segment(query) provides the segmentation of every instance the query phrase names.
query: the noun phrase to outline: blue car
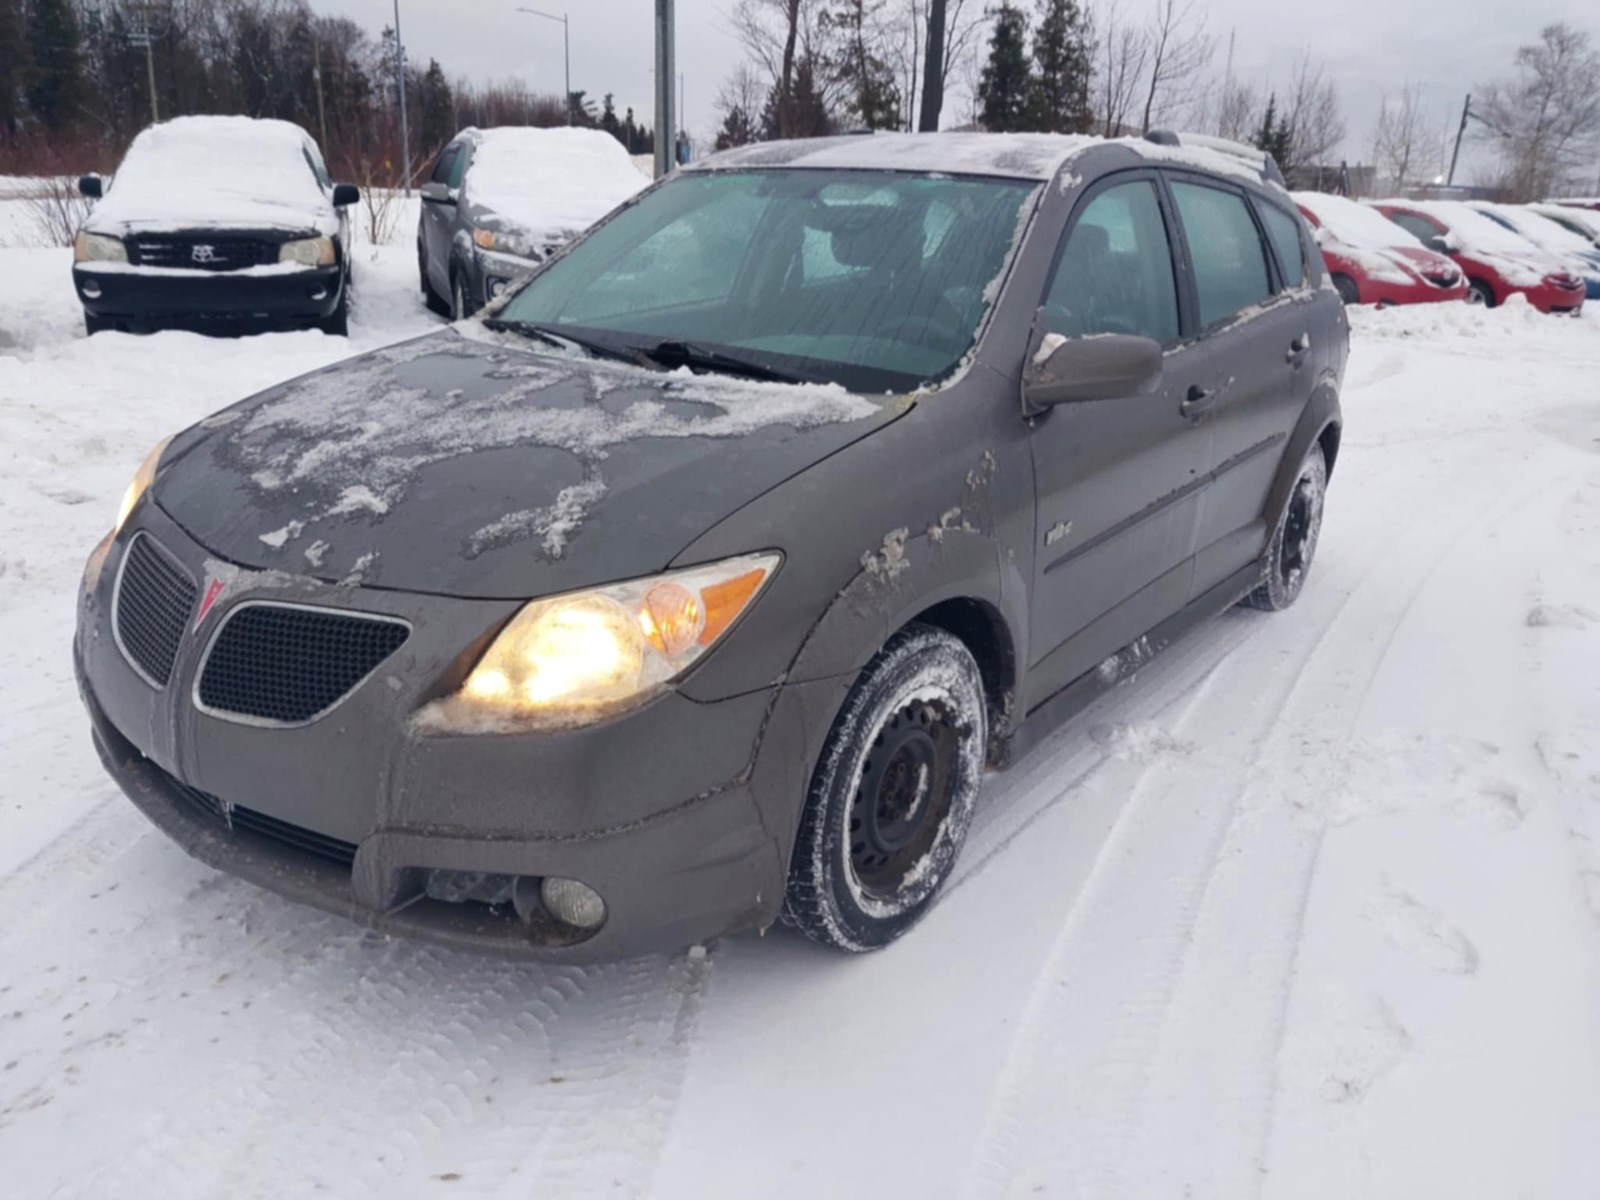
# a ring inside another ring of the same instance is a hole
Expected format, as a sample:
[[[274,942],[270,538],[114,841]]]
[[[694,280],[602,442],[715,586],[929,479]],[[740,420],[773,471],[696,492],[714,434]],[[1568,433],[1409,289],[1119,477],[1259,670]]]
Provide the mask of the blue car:
[[[1584,281],[1586,300],[1600,300],[1600,247],[1551,218],[1531,209],[1476,201],[1472,206],[1497,223],[1558,258]]]

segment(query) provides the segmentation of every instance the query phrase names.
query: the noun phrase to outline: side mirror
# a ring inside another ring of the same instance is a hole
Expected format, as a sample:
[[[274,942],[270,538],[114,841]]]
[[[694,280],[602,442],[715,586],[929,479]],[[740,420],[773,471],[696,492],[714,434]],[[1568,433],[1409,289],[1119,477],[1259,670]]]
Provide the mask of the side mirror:
[[[343,208],[357,204],[360,199],[360,191],[355,185],[347,184],[336,184],[333,190],[332,197],[332,203],[335,208]]]
[[[424,201],[452,205],[457,204],[457,197],[447,185],[443,183],[430,181],[422,185],[419,194]]]
[[[82,196],[93,199],[101,199],[103,194],[103,184],[99,175],[82,175],[78,182],[78,190]]]
[[[1162,346],[1151,338],[1120,334],[1105,334],[1065,339],[1049,333],[1024,372],[1023,397],[1026,414],[1034,416],[1057,404],[1111,399],[1151,393],[1159,386],[1163,373]]]

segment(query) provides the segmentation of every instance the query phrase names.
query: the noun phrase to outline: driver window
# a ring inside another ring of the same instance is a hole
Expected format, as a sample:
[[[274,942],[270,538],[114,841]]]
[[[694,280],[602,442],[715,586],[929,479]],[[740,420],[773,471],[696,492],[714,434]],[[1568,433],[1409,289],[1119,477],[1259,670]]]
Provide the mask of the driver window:
[[[1140,335],[1165,343],[1177,340],[1179,329],[1178,303],[1171,249],[1154,184],[1146,179],[1113,186],[1097,194],[1080,214],[1067,239],[1044,305],[1049,331],[1067,336],[1113,333]]]
[[[454,186],[451,181],[455,166],[461,157],[461,146],[453,145],[446,148],[440,155],[430,176],[430,182]]]

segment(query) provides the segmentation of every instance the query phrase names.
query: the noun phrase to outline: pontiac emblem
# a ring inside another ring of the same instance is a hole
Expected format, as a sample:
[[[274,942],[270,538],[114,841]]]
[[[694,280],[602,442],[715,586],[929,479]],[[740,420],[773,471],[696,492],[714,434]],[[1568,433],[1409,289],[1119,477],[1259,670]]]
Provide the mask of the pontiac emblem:
[[[222,578],[213,578],[210,582],[200,604],[193,626],[193,630],[198,630],[203,621],[227,588],[227,584]]]

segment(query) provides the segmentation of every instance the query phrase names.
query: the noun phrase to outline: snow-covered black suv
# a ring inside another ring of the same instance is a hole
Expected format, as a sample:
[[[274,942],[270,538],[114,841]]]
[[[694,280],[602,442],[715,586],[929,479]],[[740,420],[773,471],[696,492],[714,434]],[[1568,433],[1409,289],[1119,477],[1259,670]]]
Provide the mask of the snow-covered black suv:
[[[108,186],[98,175],[80,180],[82,193],[98,201],[75,240],[73,276],[90,335],[104,329],[147,330],[173,326],[217,330],[317,327],[342,336],[347,330],[350,284],[349,232],[346,209],[360,198],[355,186],[333,184],[316,143],[300,127],[284,121],[217,116],[183,117],[145,129],[134,139]]]
[[[137,805],[196,856],[272,889],[382,929],[479,949],[571,959],[633,954],[787,921],[822,942],[857,951],[885,945],[925,914],[954,869],[985,775],[1190,626],[1240,601],[1280,610],[1300,594],[1317,546],[1326,481],[1338,455],[1348,327],[1305,224],[1267,161],[1163,142],[1035,135],[893,134],[747,146],[681,171],[626,204],[541,268],[495,312],[279,385],[181,433],[150,455],[84,577],[75,654],[103,761]]]

